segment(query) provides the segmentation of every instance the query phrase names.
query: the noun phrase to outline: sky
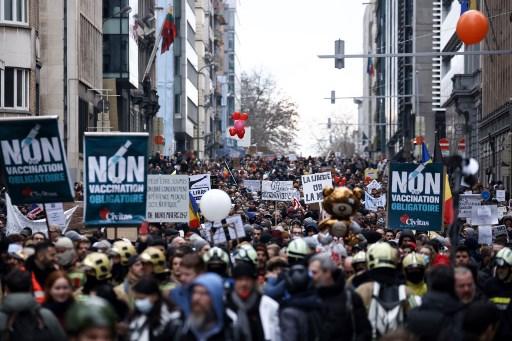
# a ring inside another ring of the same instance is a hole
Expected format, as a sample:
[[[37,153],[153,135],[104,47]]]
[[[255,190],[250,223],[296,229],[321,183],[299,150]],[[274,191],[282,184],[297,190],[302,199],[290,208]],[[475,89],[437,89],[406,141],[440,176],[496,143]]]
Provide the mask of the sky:
[[[238,12],[240,22],[239,35],[240,42],[238,54],[242,71],[261,70],[271,75],[280,89],[297,104],[299,116],[299,130],[297,134],[301,154],[306,156],[315,154],[315,138],[328,138],[327,121],[329,116],[342,116],[357,124],[357,106],[351,99],[336,101],[335,105],[330,104],[330,100],[324,98],[330,97],[331,90],[336,90],[336,96],[358,96],[362,95],[363,59],[346,59],[345,68],[341,70],[334,68],[334,59],[318,59],[317,54],[334,54],[334,40],[339,39],[345,40],[345,53],[362,53],[363,18],[366,0],[241,0]]]

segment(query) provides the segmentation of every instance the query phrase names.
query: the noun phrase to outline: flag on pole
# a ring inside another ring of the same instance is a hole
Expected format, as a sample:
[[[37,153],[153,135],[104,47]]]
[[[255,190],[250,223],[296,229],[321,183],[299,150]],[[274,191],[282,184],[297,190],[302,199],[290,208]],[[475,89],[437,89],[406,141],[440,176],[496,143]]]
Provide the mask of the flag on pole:
[[[427,147],[425,143],[422,143],[421,163],[424,164],[429,163],[432,161]]]
[[[453,223],[454,221],[455,215],[453,203],[453,199],[449,181],[448,174],[445,174],[445,180],[444,178],[445,183],[444,190],[444,215],[443,220],[445,224],[449,225]]]
[[[461,15],[465,13],[466,11],[471,10],[478,10],[478,4],[477,0],[461,0]]]
[[[170,6],[163,24],[162,29],[162,39],[161,52],[162,54],[169,50],[169,49],[177,35],[177,28],[174,21],[173,10]]]
[[[200,210],[198,205],[192,194],[189,191],[189,227],[192,228],[199,228],[200,226],[200,221],[199,212]]]

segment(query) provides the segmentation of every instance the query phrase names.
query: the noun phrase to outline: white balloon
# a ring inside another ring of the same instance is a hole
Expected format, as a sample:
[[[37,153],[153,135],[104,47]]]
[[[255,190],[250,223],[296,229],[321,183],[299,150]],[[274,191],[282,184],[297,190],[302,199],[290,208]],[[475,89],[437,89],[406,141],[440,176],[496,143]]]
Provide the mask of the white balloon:
[[[229,214],[231,209],[231,200],[228,194],[221,190],[217,189],[213,189],[206,192],[201,198],[200,205],[201,213],[207,220],[215,222],[219,222],[226,218]]]

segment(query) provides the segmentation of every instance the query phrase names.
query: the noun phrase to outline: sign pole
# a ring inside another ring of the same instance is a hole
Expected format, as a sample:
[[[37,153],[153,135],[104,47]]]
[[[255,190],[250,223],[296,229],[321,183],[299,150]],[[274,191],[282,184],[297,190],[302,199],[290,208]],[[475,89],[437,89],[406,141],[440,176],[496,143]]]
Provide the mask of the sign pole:
[[[45,221],[47,228],[48,239],[50,240],[50,225],[48,219],[48,217],[46,209],[45,204],[42,204],[43,208],[44,215],[45,217]]]

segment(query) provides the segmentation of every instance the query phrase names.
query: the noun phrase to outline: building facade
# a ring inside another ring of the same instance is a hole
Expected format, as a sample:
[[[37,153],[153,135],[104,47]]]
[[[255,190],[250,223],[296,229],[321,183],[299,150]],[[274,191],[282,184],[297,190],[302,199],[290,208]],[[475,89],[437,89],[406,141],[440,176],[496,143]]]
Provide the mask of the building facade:
[[[0,0],[0,116],[38,115],[40,111],[39,98],[39,78],[41,66],[39,27],[39,14],[38,1],[21,0],[23,1]]]
[[[40,50],[41,57],[40,88],[40,115],[58,115],[72,179],[74,181],[80,181],[81,177],[83,142],[83,133],[96,125],[95,118],[99,92],[102,87],[102,57],[101,53],[102,45],[102,0],[83,1],[39,0]]]

